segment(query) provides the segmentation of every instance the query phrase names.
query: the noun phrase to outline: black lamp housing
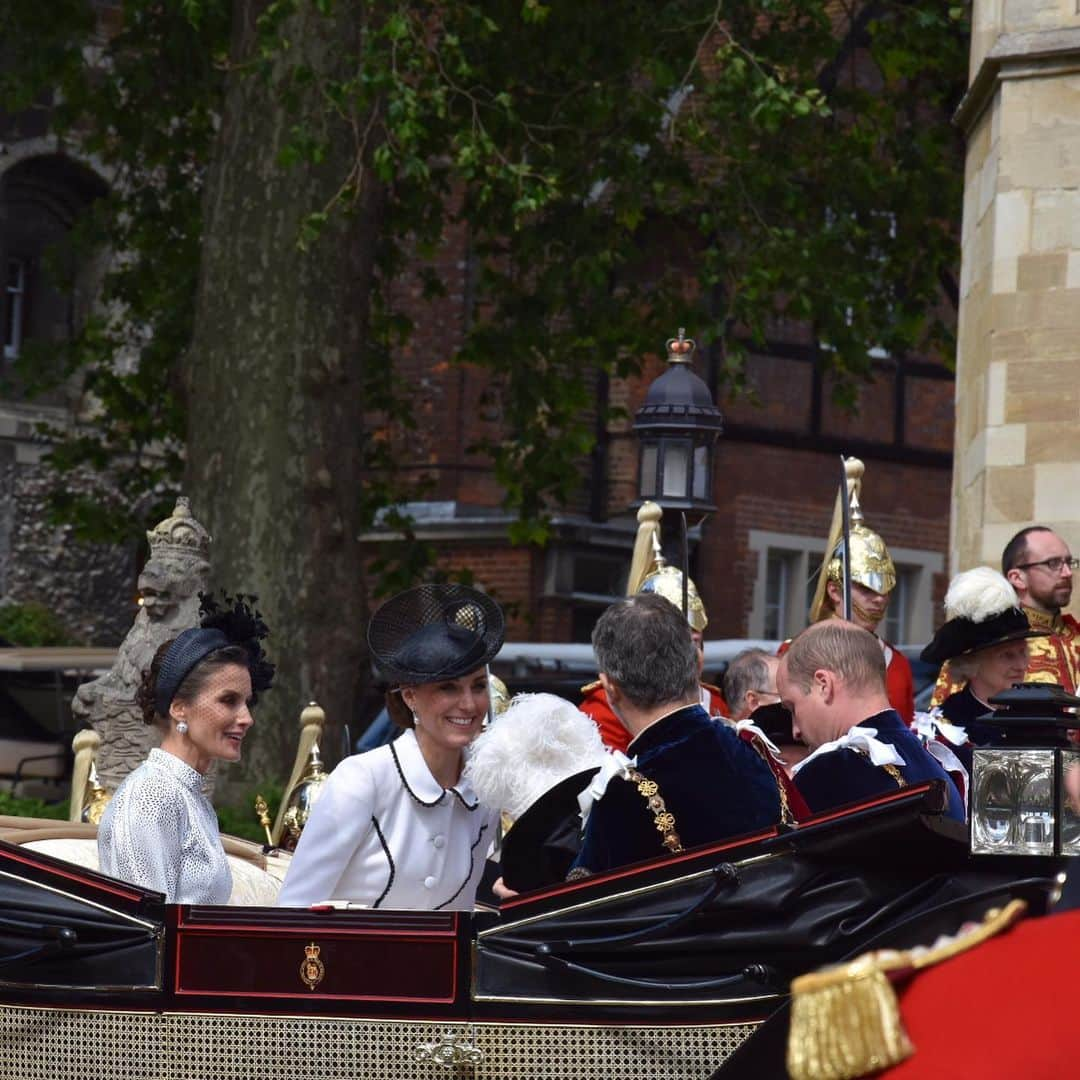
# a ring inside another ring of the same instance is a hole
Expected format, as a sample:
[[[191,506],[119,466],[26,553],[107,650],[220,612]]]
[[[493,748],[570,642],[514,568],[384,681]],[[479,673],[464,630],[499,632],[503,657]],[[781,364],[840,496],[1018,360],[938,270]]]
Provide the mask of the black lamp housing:
[[[668,369],[650,385],[643,407],[636,413],[633,426],[639,442],[639,473],[637,506],[651,500],[666,509],[704,515],[716,509],[712,501],[712,467],[713,447],[723,428],[722,414],[713,402],[708,386],[689,366],[696,347],[681,328],[678,337],[667,342]]]

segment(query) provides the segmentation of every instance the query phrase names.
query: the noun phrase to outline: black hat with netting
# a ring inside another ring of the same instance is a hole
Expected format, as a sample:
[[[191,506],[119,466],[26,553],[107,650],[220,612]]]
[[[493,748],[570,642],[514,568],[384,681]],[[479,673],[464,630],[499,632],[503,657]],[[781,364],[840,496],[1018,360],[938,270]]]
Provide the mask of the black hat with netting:
[[[460,677],[488,663],[496,654],[503,644],[505,625],[502,610],[491,598],[472,588],[457,584],[424,584],[390,598],[373,616],[368,627],[368,643],[378,674],[390,684],[415,685]]]

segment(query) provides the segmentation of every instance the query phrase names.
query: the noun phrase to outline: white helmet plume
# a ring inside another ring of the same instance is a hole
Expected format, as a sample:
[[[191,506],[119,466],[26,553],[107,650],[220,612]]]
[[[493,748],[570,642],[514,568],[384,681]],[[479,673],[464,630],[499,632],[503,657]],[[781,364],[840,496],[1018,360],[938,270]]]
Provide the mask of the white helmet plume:
[[[951,582],[945,597],[945,608],[947,619],[964,618],[974,623],[980,623],[1007,610],[1020,607],[1019,599],[1012,585],[998,572],[986,566],[980,566],[958,574]]]
[[[563,698],[547,693],[517,694],[502,714],[468,748],[465,772],[479,798],[485,805],[503,810],[516,820],[541,795],[563,779],[603,761],[605,749],[594,721]]]

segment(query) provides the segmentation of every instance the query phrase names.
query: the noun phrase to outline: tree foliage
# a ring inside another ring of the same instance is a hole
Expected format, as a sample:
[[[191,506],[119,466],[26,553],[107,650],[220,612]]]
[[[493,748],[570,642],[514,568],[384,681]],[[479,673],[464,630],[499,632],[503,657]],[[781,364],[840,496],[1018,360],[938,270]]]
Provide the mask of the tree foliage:
[[[257,5],[221,0],[123,0],[115,27],[89,51],[93,20],[84,0],[10,0],[0,17],[0,39],[22,43],[0,74],[7,109],[46,107],[54,130],[106,169],[113,193],[85,226],[87,238],[120,253],[107,278],[102,308],[68,347],[32,357],[37,376],[63,380],[80,371],[95,406],[88,421],[56,443],[52,461],[63,472],[91,466],[110,480],[82,497],[61,485],[54,505],[95,538],[120,535],[151,515],[179,480],[191,373],[185,371],[202,237],[202,197],[226,79],[261,78],[274,84],[281,111],[266,122],[289,126],[281,170],[315,167],[328,155],[309,110],[313,83],[322,108],[348,121],[356,144],[335,198],[306,210],[296,258],[316,258],[326,222],[353,213],[365,183],[386,188],[369,314],[372,353],[391,356],[414,330],[394,291],[405,271],[417,272],[430,296],[443,289],[432,264],[449,224],[464,223],[478,268],[472,321],[453,360],[487,370],[503,421],[473,449],[489,456],[524,540],[544,540],[547,508],[567,498],[592,440],[593,377],[598,370],[627,375],[680,324],[721,348],[724,381],[738,392],[747,353],[792,324],[810,327],[844,399],[868,376],[873,345],[900,357],[920,349],[949,355],[962,170],[960,140],[948,121],[965,83],[967,30],[962,10],[901,0],[671,0],[630,0],[615,7],[572,0],[491,0],[451,3],[372,0],[342,78],[327,79],[301,62],[289,36],[301,6],[333,20],[336,0],[273,0]],[[413,424],[409,391],[385,362],[364,367],[372,425],[364,444],[366,518],[414,493],[398,471],[401,432]],[[257,48],[247,56],[230,53],[230,20],[257,9]],[[424,570],[414,545],[405,564],[386,558],[378,568],[392,581]]]

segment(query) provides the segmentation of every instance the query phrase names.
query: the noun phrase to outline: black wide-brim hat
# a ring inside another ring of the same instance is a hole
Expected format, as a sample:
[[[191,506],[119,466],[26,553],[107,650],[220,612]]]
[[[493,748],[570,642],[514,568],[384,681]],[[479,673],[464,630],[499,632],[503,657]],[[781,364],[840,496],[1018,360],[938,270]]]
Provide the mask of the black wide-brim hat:
[[[972,654],[1002,643],[1045,635],[1045,631],[1032,628],[1025,613],[1017,608],[1009,608],[980,622],[975,622],[965,617],[958,617],[947,621],[938,629],[930,643],[922,650],[920,657],[925,663],[940,663],[959,656]]]
[[[524,892],[564,882],[581,846],[581,819],[578,795],[588,787],[600,767],[594,766],[565,778],[538,798],[514,823],[503,839],[499,862],[505,884],[515,891]]]
[[[504,639],[505,625],[502,610],[492,599],[479,591],[459,584],[424,584],[390,598],[373,616],[369,624],[367,638],[373,661],[381,678],[392,684],[415,685],[460,677],[487,664],[501,648]]]

